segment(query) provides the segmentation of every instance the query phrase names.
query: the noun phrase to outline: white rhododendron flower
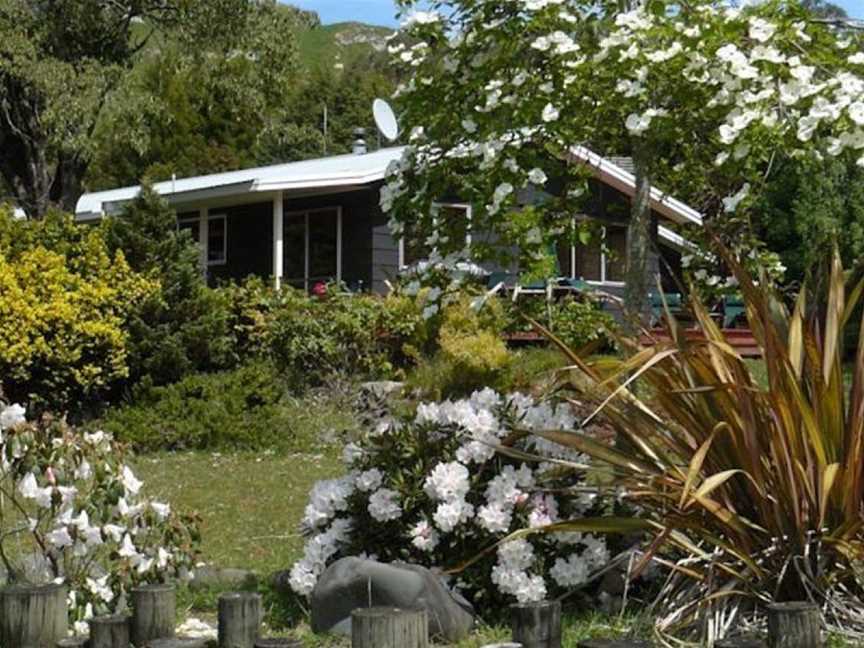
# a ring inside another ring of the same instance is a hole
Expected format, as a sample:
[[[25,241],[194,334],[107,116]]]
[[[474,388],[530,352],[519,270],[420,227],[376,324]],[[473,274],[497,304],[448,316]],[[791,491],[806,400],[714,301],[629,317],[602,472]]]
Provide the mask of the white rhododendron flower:
[[[0,430],[7,429],[26,422],[26,411],[24,407],[17,403],[2,408],[0,411]]]
[[[369,499],[368,510],[369,514],[375,519],[382,522],[398,519],[402,515],[402,510],[399,501],[399,495],[395,490],[384,488],[380,488],[370,495]]]

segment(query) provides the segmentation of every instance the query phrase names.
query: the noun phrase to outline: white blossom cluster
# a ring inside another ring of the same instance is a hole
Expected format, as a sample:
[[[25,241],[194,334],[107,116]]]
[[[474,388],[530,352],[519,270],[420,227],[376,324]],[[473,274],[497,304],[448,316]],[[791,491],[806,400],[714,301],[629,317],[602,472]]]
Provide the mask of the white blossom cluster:
[[[350,444],[343,455],[349,473],[343,478],[319,482],[312,488],[304,525],[310,534],[303,558],[292,567],[290,584],[301,595],[310,594],[326,565],[350,550],[380,554],[386,548],[398,555],[402,546],[418,561],[431,566],[448,567],[454,559],[447,549],[460,539],[475,538],[475,550],[524,528],[539,529],[586,513],[596,501],[591,493],[564,497],[543,490],[543,477],[556,460],[583,466],[588,463],[585,456],[532,434],[518,443],[518,448],[549,460],[535,463],[502,462],[495,449],[517,428],[527,431],[557,429],[577,432],[578,422],[568,404],[541,402],[522,394],[503,396],[487,388],[466,399],[421,403],[412,418],[392,423],[388,429],[375,431],[369,443]],[[497,564],[488,576],[488,586],[521,602],[540,600],[547,595],[547,577],[562,588],[581,584],[608,559],[603,539],[561,532],[504,543],[498,552]],[[405,433],[420,434],[443,450],[438,455],[422,457],[430,467],[414,491],[406,492],[404,482],[390,479],[396,467],[388,462],[392,457],[380,453],[381,442]],[[365,536],[376,533],[386,536],[386,546],[361,544]],[[542,573],[543,565],[555,565],[547,574]],[[376,532],[377,524],[389,530]],[[356,523],[358,515],[364,518],[363,524]]]
[[[112,611],[119,594],[132,583],[154,581],[189,565],[192,557],[165,541],[171,510],[170,504],[141,498],[142,483],[128,466],[116,461],[116,448],[110,436],[102,432],[79,434],[67,429],[60,437],[43,433],[27,423],[24,408],[17,404],[5,406],[0,402],[0,479],[11,479],[15,490],[8,494],[16,508],[28,514],[27,526],[20,531],[32,534],[36,546],[43,547],[45,564],[51,567],[45,576],[67,584],[75,631],[87,632],[86,620],[97,614]]]

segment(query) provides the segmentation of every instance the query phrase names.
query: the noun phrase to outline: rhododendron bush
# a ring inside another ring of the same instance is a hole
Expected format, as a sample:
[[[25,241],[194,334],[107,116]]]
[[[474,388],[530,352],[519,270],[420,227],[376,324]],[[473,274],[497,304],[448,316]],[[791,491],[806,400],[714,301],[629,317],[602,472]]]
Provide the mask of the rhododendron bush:
[[[415,415],[387,421],[344,450],[347,476],[316,483],[305,511],[304,525],[309,537],[303,558],[292,567],[290,584],[298,594],[309,595],[326,566],[342,556],[367,555],[382,561],[408,561],[447,571],[475,559],[485,547],[491,549],[480,559],[452,576],[451,583],[476,601],[536,601],[587,582],[592,573],[606,565],[610,555],[604,538],[567,529],[525,535],[494,545],[521,529],[539,529],[596,512],[599,506],[598,490],[586,483],[586,458],[578,453],[530,434],[530,429],[575,429],[576,419],[569,404],[541,403],[519,393],[505,397],[487,388],[463,400],[419,404]],[[546,457],[539,464],[509,457],[520,454]],[[511,448],[506,456],[495,451],[504,444]]]
[[[195,520],[172,512],[170,505],[144,497],[141,482],[124,462],[124,450],[103,432],[81,434],[60,421],[44,418],[36,424],[25,420],[25,409],[18,405],[0,405],[0,559],[9,581],[31,580],[63,582],[69,587],[70,616],[77,630],[86,631],[86,618],[115,611],[130,587],[147,582],[160,582],[187,571],[193,562],[198,536]]]

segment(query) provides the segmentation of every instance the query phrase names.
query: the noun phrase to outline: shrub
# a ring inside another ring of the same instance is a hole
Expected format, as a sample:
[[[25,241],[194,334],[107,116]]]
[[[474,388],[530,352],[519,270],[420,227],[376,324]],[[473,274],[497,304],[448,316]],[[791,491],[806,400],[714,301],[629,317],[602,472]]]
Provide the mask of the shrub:
[[[130,323],[129,363],[133,383],[145,378],[157,385],[174,382],[191,372],[230,368],[238,363],[237,343],[234,333],[230,295],[207,287],[200,267],[198,247],[186,232],[178,230],[176,212],[146,183],[137,197],[127,205],[118,217],[105,219],[102,226],[110,249],[122,251],[133,269],[161,282],[162,290],[154,294],[133,314]]]
[[[578,497],[559,497],[557,489],[564,484],[585,486],[585,457],[533,435],[529,430],[575,426],[575,417],[567,404],[537,403],[521,394],[504,398],[488,388],[464,400],[421,404],[414,415],[397,419],[388,428],[370,433],[344,449],[349,475],[315,484],[305,513],[304,526],[309,536],[304,556],[291,570],[291,585],[298,594],[309,594],[327,564],[345,555],[371,554],[383,561],[407,560],[431,567],[452,568],[478,558],[452,583],[473,599],[488,605],[506,600],[535,601],[588,581],[591,571],[605,564],[608,556],[604,539],[579,533],[593,528],[577,519],[595,506],[595,495],[587,489]],[[534,467],[496,453],[492,444],[512,444],[513,451],[534,452],[546,457],[546,462]],[[502,543],[498,549],[478,557],[478,552],[528,526],[538,533]]]
[[[864,599],[861,581],[856,578],[864,555],[861,513],[864,495],[864,347],[857,348],[851,387],[844,385],[842,331],[860,301],[860,285],[847,294],[839,256],[835,255],[826,292],[813,294],[802,291],[791,313],[779,294],[761,277],[758,286],[732,253],[720,247],[719,253],[735,274],[745,299],[751,327],[764,362],[767,384],[760,384],[745,360],[732,349],[700,300],[694,296],[691,307],[706,338],[702,341],[679,338],[672,322],[666,339],[645,350],[636,339],[627,342],[631,357],[588,363],[571,353],[570,389],[574,397],[601,403],[619,438],[616,449],[593,447],[571,434],[545,434],[614,468],[625,496],[639,506],[640,517],[654,535],[649,554],[663,552],[679,565],[662,593],[660,632],[709,645],[722,633],[741,624],[743,615],[759,618],[768,602],[797,600],[818,601],[827,627],[859,637],[864,628],[857,613]],[[641,399],[631,385],[634,376],[647,385],[651,400]]]
[[[23,566],[14,561],[36,552],[43,573],[35,577],[44,582],[63,580],[69,587],[70,616],[77,631],[86,632],[85,619],[98,614],[114,613],[131,587],[170,578],[194,565],[198,534],[194,519],[177,515],[168,504],[144,498],[141,483],[124,463],[123,448],[102,432],[81,434],[61,422],[45,418],[38,425],[24,421],[24,408],[0,404],[0,492],[4,498],[0,511],[0,557],[12,583],[25,577]]]
[[[533,327],[528,318],[537,321],[556,335],[570,347],[578,349],[592,342],[600,342],[601,346],[611,344],[610,332],[615,331],[616,323],[611,314],[600,309],[600,305],[591,298],[578,298],[569,296],[550,302],[540,298],[524,299],[515,305],[505,300],[504,304],[510,314],[509,331],[530,331]]]
[[[96,400],[128,375],[128,322],[141,304],[158,292],[159,284],[136,273],[128,266],[122,253],[110,254],[100,231],[74,225],[70,217],[54,214],[42,221],[26,222],[0,216],[0,370],[3,391],[10,397],[37,407],[60,410],[77,409]]]
[[[260,360],[251,362],[236,369],[208,374],[192,374],[169,386],[141,386],[134,390],[131,403],[109,410],[97,425],[140,451],[195,449],[305,449],[317,442],[316,435],[328,424],[336,427],[349,425],[350,415],[346,413],[330,414],[323,407],[313,414],[289,395],[288,381],[270,362]]]

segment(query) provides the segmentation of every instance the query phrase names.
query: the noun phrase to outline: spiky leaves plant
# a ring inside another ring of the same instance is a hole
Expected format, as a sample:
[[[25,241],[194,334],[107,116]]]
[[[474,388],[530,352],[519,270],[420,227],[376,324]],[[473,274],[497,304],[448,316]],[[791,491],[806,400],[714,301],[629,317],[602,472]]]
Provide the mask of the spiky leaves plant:
[[[668,640],[712,641],[747,619],[757,618],[767,602],[785,600],[813,600],[821,605],[826,625],[858,637],[864,636],[861,590],[855,572],[862,555],[862,497],[864,493],[864,346],[857,349],[850,385],[844,385],[843,334],[861,297],[861,284],[848,292],[839,258],[834,255],[826,294],[807,297],[804,290],[790,310],[778,293],[758,284],[729,254],[725,255],[742,288],[752,331],[762,353],[768,385],[759,385],[746,361],[732,348],[701,302],[693,302],[693,312],[705,337],[688,338],[670,316],[666,337],[647,349],[631,338],[620,341],[631,352],[626,359],[610,358],[588,361],[561,345],[573,364],[563,375],[563,389],[582,401],[593,401],[618,434],[613,448],[580,435],[549,431],[546,437],[584,452],[613,469],[618,483],[655,531],[647,553],[673,567],[661,596],[658,632]]]

